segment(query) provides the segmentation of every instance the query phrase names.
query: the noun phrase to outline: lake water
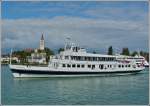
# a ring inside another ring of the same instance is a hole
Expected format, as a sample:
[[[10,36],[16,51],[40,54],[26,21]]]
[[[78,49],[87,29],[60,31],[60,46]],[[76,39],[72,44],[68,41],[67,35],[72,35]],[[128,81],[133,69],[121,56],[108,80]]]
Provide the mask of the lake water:
[[[1,80],[2,78],[1,85],[2,89],[1,90],[1,101],[3,105],[36,105],[72,105],[125,105],[147,105],[149,101],[149,72],[147,67],[144,71],[143,71],[137,74],[121,76],[117,76],[97,77],[84,77],[62,78],[23,78],[19,79],[13,78],[12,74],[8,66],[6,65],[2,65],[1,70]]]

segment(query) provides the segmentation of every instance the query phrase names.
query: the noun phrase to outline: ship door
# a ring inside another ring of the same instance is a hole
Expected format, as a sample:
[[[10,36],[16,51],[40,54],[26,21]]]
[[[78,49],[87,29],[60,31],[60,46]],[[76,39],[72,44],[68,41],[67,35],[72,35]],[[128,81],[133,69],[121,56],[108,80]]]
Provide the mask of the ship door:
[[[95,69],[95,65],[92,65],[92,69]]]

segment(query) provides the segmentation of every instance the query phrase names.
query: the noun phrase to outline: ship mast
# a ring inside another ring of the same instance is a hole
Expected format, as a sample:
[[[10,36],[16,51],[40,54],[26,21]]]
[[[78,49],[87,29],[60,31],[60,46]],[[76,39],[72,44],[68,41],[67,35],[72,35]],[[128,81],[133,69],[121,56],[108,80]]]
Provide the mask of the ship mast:
[[[67,37],[66,40],[65,46],[65,50],[67,50],[69,45],[70,45],[71,38],[69,37]]]

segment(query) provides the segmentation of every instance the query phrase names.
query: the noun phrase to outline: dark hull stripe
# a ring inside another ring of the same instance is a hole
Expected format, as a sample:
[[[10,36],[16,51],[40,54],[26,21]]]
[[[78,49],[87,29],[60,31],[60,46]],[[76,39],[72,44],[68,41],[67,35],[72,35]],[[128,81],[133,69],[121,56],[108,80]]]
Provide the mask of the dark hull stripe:
[[[113,73],[111,74],[116,73],[120,74],[123,73],[134,73],[142,71],[143,70],[131,71],[122,71],[108,72],[72,72],[58,71],[52,72],[54,71],[37,71],[39,70],[34,71],[28,70],[30,71],[24,70],[20,70],[12,69],[10,70],[14,73],[25,74],[36,74],[40,75],[38,74],[45,75],[43,74],[48,75],[76,75],[91,74],[109,74]]]

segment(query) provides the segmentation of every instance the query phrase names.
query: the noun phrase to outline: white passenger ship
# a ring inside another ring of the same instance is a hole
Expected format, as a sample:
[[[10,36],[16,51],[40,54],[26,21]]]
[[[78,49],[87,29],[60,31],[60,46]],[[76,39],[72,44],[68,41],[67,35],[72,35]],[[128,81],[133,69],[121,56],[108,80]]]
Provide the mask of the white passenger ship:
[[[46,67],[36,66],[16,65],[9,64],[11,65],[9,65],[14,77],[49,77],[76,76],[92,76],[107,75],[118,74],[120,75],[125,74],[136,73],[141,71],[145,68],[143,64],[137,64],[135,60],[131,59],[130,60],[118,58],[118,56],[114,55],[95,54],[91,53],[87,53],[85,49],[81,48],[73,43],[68,43],[65,45],[65,49],[58,54],[50,57],[49,65]]]

